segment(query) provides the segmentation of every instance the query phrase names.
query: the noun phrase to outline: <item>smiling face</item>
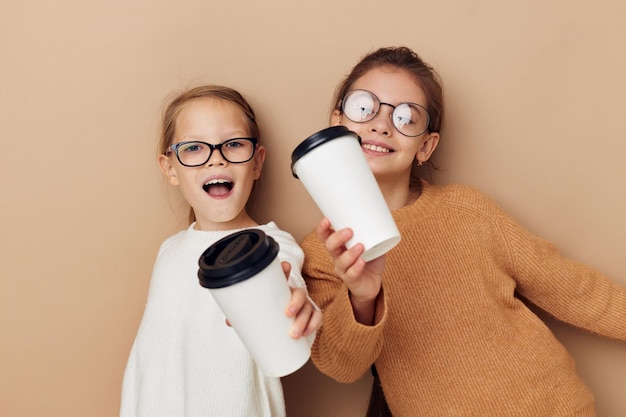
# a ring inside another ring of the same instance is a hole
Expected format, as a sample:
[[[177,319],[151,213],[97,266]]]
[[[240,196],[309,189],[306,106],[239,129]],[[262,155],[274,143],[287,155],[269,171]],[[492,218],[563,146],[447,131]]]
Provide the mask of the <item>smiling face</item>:
[[[344,125],[359,135],[362,140],[362,149],[375,176],[381,187],[387,184],[400,185],[408,187],[412,165],[415,159],[422,163],[428,161],[438,142],[439,134],[427,131],[418,137],[407,137],[396,130],[390,117],[394,107],[382,104],[379,115],[368,122],[357,123],[350,120],[338,110],[335,110],[332,121],[336,125]],[[401,103],[410,102],[419,104],[426,107],[428,103],[424,92],[412,74],[405,70],[390,66],[378,66],[366,72],[351,85],[351,90],[363,89],[372,92],[383,102],[391,104],[395,106]]]
[[[229,230],[258,225],[248,214],[245,208],[255,180],[259,178],[265,156],[265,149],[259,145],[254,156],[250,161],[243,163],[231,163],[224,159],[219,150],[214,150],[208,162],[199,167],[189,167],[181,165],[173,152],[159,156],[159,165],[171,184],[179,187],[183,196],[193,209],[196,219],[195,228],[201,230]],[[174,137],[172,143],[187,141],[201,141],[216,145],[232,138],[250,137],[250,133],[242,110],[233,103],[216,98],[196,98],[184,104],[176,119]]]

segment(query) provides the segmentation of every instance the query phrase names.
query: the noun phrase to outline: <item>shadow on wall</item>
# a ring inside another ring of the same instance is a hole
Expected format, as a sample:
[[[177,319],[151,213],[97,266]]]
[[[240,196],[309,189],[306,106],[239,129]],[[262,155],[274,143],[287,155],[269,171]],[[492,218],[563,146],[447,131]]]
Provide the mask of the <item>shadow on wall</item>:
[[[367,373],[357,381],[351,384],[340,383],[324,375],[316,369],[310,359],[305,366],[295,373],[283,378],[282,379],[288,417],[362,417],[366,414],[371,388],[372,380],[371,375]]]

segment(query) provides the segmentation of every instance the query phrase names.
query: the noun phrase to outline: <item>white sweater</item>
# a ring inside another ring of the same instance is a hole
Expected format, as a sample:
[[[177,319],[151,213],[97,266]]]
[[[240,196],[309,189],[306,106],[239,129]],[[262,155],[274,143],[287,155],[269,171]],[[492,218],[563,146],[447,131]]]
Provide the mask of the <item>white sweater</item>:
[[[144,314],[129,357],[123,381],[120,417],[127,417],[243,417],[286,416],[280,379],[265,377],[258,368],[234,330],[226,325],[224,316],[207,289],[200,286],[197,274],[199,257],[214,242],[236,231],[197,231],[192,226],[169,238],[161,245],[154,267]],[[300,273],[304,257],[302,251],[291,235],[279,229],[274,222],[256,227],[275,239],[280,247],[278,258],[291,264],[290,286],[305,287]]]

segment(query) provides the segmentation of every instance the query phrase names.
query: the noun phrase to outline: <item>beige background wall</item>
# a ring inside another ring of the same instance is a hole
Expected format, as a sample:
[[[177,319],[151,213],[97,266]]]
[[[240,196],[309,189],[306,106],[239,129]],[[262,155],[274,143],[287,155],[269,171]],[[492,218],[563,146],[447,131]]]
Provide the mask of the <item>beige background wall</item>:
[[[0,190],[2,197],[0,259],[0,415],[8,417],[116,416],[123,368],[144,307],[152,264],[161,240],[184,226],[185,213],[175,190],[168,189],[155,164],[156,127],[163,98],[173,90],[198,82],[224,83],[240,89],[257,108],[269,153],[263,190],[265,206],[258,208],[259,221],[273,219],[299,239],[318,222],[319,213],[289,170],[290,151],[306,136],[325,126],[332,88],[364,52],[381,45],[405,44],[414,48],[438,69],[445,82],[449,116],[437,158],[443,170],[437,182],[461,182],[479,187],[534,232],[557,243],[565,255],[584,261],[626,285],[625,155],[626,151],[626,54],[626,3],[619,0],[444,1],[336,1],[294,2],[278,0],[264,2],[113,0],[7,1],[0,2]],[[626,416],[626,345],[592,336],[550,321],[551,326],[576,359],[581,374],[595,392],[601,417]],[[368,376],[352,387],[335,383],[308,367],[284,380],[290,416],[350,417],[362,415],[369,388]]]

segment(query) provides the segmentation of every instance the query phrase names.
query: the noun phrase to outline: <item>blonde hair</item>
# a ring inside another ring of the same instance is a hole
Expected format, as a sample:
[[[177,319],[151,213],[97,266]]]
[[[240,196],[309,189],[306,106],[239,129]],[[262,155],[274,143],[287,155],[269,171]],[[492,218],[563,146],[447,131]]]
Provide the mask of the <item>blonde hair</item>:
[[[176,131],[176,122],[181,111],[187,103],[193,100],[201,98],[213,98],[235,104],[241,111],[247,124],[248,130],[248,134],[260,141],[261,132],[256,120],[255,114],[252,108],[246,99],[236,90],[232,88],[218,85],[202,85],[185,90],[180,93],[167,104],[163,111],[161,121],[161,131],[159,140],[158,151],[161,154],[166,154],[168,149],[173,143]],[[196,220],[194,211],[190,208],[189,219],[189,225]],[[256,194],[256,182],[252,195]],[[249,202],[255,198],[251,195]]]

